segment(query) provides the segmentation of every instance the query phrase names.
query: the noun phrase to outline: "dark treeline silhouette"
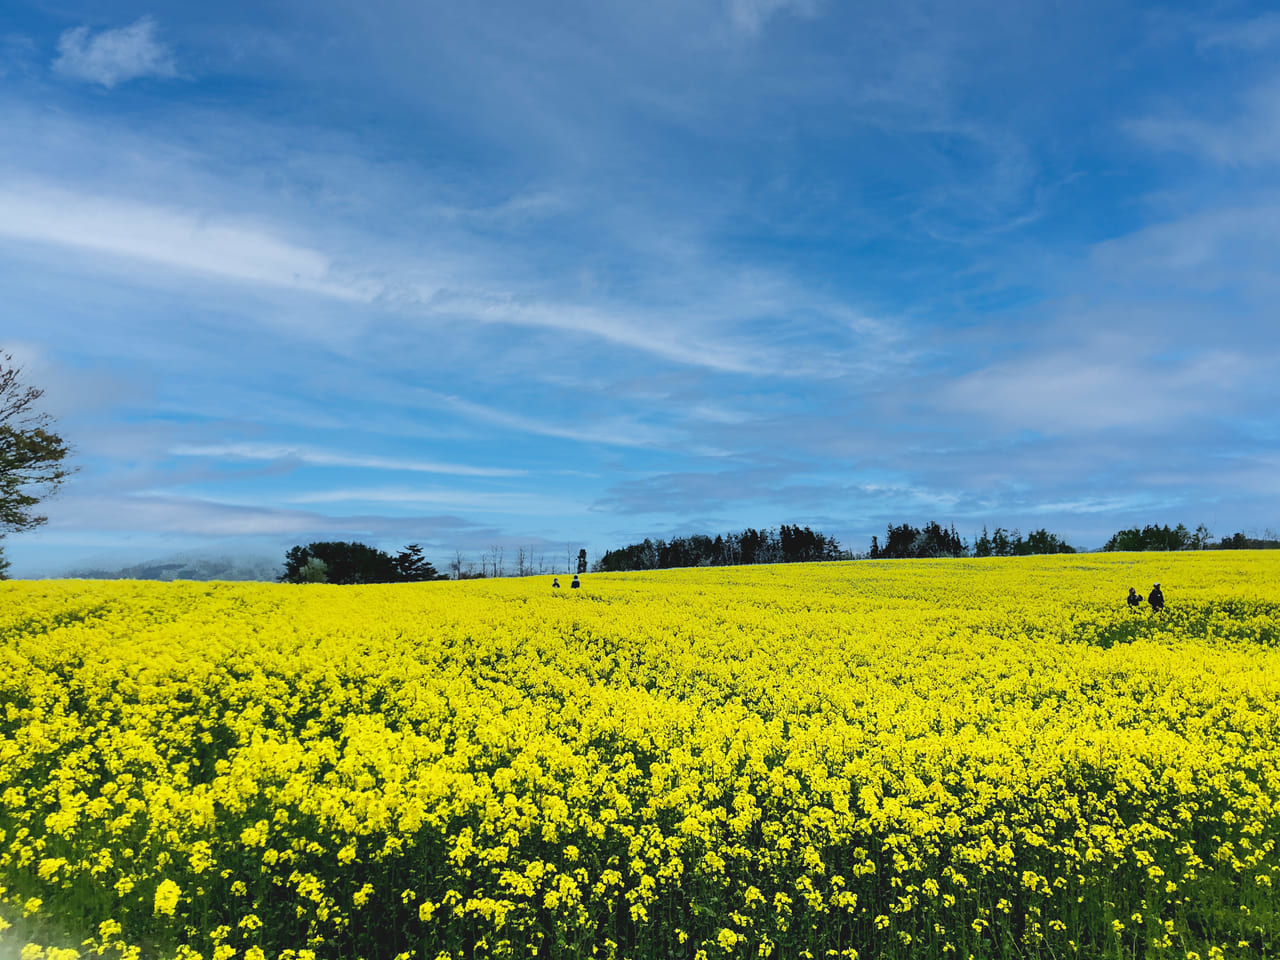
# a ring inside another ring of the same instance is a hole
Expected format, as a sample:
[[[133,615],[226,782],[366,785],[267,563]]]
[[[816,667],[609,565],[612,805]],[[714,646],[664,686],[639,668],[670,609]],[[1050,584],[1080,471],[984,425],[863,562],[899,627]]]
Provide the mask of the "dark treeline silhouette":
[[[1136,527],[1119,531],[1111,537],[1103,547],[1103,551],[1173,551],[1206,546],[1207,537],[1201,538],[1187,529],[1183,524],[1179,523],[1176,527],[1148,525],[1140,529]]]
[[[841,550],[838,541],[810,528],[784,524],[778,529],[759,530],[748,528],[740,532],[712,537],[702,534],[674,538],[670,540],[652,539],[605,552],[593,568],[598,572],[661,569],[678,567],[821,561],[851,558],[849,554]]]
[[[1075,549],[1056,535],[1042,528],[1024,536],[1016,529],[1010,531],[998,526],[990,534],[985,526],[971,549],[967,543],[956,531],[954,524],[948,529],[943,527],[934,520],[920,528],[904,523],[898,526],[889,525],[883,546],[874,535],[867,556],[872,559],[909,559],[976,556],[983,557],[1022,556],[1036,554],[1075,553]]]
[[[396,556],[358,542],[314,542],[305,547],[295,546],[287,552],[283,572],[278,578],[281,582],[298,583],[364,584],[426,581],[442,578],[417,544],[409,544]]]
[[[931,521],[922,528],[916,528],[907,523],[896,526],[890,524],[887,528],[885,543],[881,545],[877,537],[873,536],[868,554],[870,559],[892,559],[967,556],[967,546],[955,530],[954,525],[949,529],[942,528],[937,522]]]
[[[1242,531],[1215,542],[1205,524],[1201,524],[1192,532],[1183,524],[1179,523],[1176,527],[1148,525],[1140,529],[1135,527],[1119,531],[1110,538],[1102,549],[1106,551],[1167,551],[1213,549],[1280,549],[1280,541],[1269,529],[1265,537],[1249,537]]]
[[[932,520],[918,528],[908,523],[888,525],[883,544],[873,535],[868,553],[856,555],[842,548],[837,540],[805,526],[783,524],[775,529],[749,529],[713,537],[703,534],[665,539],[649,539],[606,552],[590,568],[599,573],[684,567],[806,562],[860,559],[909,559],[1018,556],[1077,553],[1075,547],[1043,528],[1025,534],[998,526],[991,531],[984,527],[971,546],[957,533],[954,523],[947,528]],[[389,583],[508,575],[501,546],[482,556],[478,571],[457,552],[449,565],[450,574],[439,573],[415,543],[407,546],[396,556],[358,542],[318,542],[289,549],[279,581],[295,583],[325,582],[334,584]],[[1202,549],[1280,549],[1280,540],[1269,529],[1262,538],[1240,532],[1216,542],[1203,523],[1192,532],[1181,523],[1175,527],[1151,525],[1120,530],[1101,549],[1105,551],[1148,551]],[[515,555],[514,576],[540,575],[549,569],[545,558],[522,546]],[[579,549],[576,556],[566,547],[565,564],[569,571],[588,572],[587,550]],[[184,566],[180,576],[192,576]]]
[[[1076,549],[1061,538],[1043,528],[1029,532],[1024,538],[1017,529],[1008,532],[998,525],[989,537],[985,525],[982,534],[974,543],[974,556],[982,557],[993,556],[1019,556],[1049,554],[1066,554],[1077,553]]]
[[[1209,544],[1209,548],[1224,549],[1280,549],[1280,540],[1268,531],[1269,535],[1261,538],[1248,536],[1241,530],[1229,537],[1223,538],[1218,544]]]

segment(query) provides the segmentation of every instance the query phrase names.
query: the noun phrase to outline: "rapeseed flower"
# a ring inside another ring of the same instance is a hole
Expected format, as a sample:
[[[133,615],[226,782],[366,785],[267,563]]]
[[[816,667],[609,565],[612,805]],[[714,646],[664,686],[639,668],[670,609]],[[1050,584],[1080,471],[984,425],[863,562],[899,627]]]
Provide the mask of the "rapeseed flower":
[[[135,957],[139,943],[163,945],[166,960],[216,956],[292,960],[553,956],[558,960],[713,955],[890,957],[1101,954],[1141,933],[1154,951],[1274,943],[1280,821],[1280,556],[1209,552],[1193,555],[1098,555],[1010,560],[799,565],[599,576],[588,598],[550,597],[531,580],[298,589],[278,584],[0,583],[0,908],[97,930],[89,949]],[[1115,586],[1142,577],[1175,585],[1162,618],[1136,618]]]

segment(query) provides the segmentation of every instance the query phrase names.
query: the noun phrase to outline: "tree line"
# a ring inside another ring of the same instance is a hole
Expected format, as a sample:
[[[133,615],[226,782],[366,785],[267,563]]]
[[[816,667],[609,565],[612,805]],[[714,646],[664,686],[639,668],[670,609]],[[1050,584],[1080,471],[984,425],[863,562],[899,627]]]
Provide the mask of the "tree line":
[[[981,536],[976,538],[972,547],[958,534],[954,524],[946,529],[934,520],[919,528],[907,523],[888,526],[884,543],[880,544],[878,536],[873,536],[866,557],[870,559],[904,559],[1023,556],[1037,554],[1076,553],[1075,549],[1061,538],[1043,528],[1030,532],[1024,537],[1018,529],[1008,530],[998,525],[992,533],[984,526]]]
[[[409,544],[395,556],[360,542],[324,541],[291,548],[286,554],[284,569],[277,579],[281,582],[302,583],[359,584],[413,582],[446,579],[425,557],[423,550],[418,544]]]
[[[805,526],[783,524],[779,528],[763,529],[747,528],[739,532],[714,536],[698,534],[670,539],[649,539],[605,552],[592,567],[597,572],[662,569],[681,567],[800,562],[849,559],[852,555],[842,550],[837,540]]]
[[[1215,549],[1280,549],[1280,539],[1269,529],[1264,537],[1249,537],[1242,530],[1215,542],[1208,528],[1201,522],[1193,532],[1180,522],[1173,529],[1166,525],[1149,525],[1121,530],[1112,536],[1102,548],[1103,551],[1169,551]]]
[[[777,528],[752,529],[714,536],[699,534],[668,539],[648,539],[605,552],[590,568],[593,572],[616,572],[702,566],[718,566],[865,559],[908,559],[1021,556],[1076,553],[1077,549],[1044,527],[1022,534],[1018,528],[985,527],[971,545],[955,528],[932,521],[917,527],[909,523],[889,524],[883,540],[873,535],[868,552],[858,555],[842,548],[836,539],[806,526],[784,524]],[[516,551],[514,568],[507,568],[503,549],[496,546],[482,556],[479,570],[456,553],[447,573],[438,573],[417,544],[409,544],[396,557],[361,543],[325,542],[293,547],[286,555],[282,582],[379,583],[537,575],[548,571],[544,558],[525,548]],[[1193,532],[1181,524],[1174,527],[1152,525],[1118,531],[1102,550],[1255,549],[1280,546],[1280,541],[1246,537],[1242,532],[1215,543],[1203,523]],[[566,547],[565,567],[582,574],[588,571],[587,551],[579,548],[576,558]]]

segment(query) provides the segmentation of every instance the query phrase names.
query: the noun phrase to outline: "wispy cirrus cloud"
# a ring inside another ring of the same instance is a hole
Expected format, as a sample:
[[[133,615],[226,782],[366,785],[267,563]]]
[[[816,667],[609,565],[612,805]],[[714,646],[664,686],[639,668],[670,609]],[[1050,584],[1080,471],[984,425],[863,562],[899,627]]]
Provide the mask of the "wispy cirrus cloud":
[[[316,250],[290,242],[265,227],[207,214],[198,210],[168,207],[46,185],[35,181],[11,181],[0,184],[0,236],[82,250],[231,281],[314,293],[347,301],[367,301],[373,295],[369,288],[336,276],[332,258]]]
[[[481,513],[530,516],[563,514],[570,505],[568,498],[518,491],[481,491],[450,489],[429,489],[397,486],[389,487],[346,488],[318,490],[291,496],[287,502],[312,505],[344,503],[390,505],[409,509],[416,508],[449,509]]]
[[[1070,349],[1057,348],[984,368],[954,380],[939,392],[943,406],[953,411],[979,415],[1002,428],[1056,434],[1114,429],[1163,435],[1194,418],[1230,413],[1233,394],[1229,384],[1250,382],[1254,366],[1246,356],[1227,350],[1212,351],[1187,359],[1165,359],[1149,347],[1126,337],[1105,338]]]
[[[669,446],[679,441],[682,435],[677,431],[649,424],[633,416],[589,417],[585,415],[566,422],[549,416],[538,417],[475,401],[456,394],[443,394],[420,387],[414,394],[430,406],[449,411],[473,421],[519,433],[610,446],[645,448]]]
[[[607,294],[527,293],[502,277],[509,254],[498,244],[479,243],[465,226],[450,225],[438,245],[470,250],[442,264],[433,250],[423,253],[382,245],[388,260],[379,263],[363,251],[379,241],[306,217],[257,218],[226,212],[206,196],[186,197],[179,190],[173,203],[158,203],[74,186],[54,185],[29,175],[5,177],[0,170],[0,237],[77,251],[112,265],[127,264],[140,282],[188,273],[233,286],[321,296],[351,307],[374,306],[406,322],[478,325],[560,333],[672,364],[728,374],[766,374],[800,378],[838,375],[850,365],[837,353],[779,347],[782,337],[794,337],[797,324],[831,328],[863,345],[887,348],[901,337],[891,322],[874,320],[834,299],[812,295],[785,278],[758,271],[744,278],[720,278],[691,294],[675,290],[676,304],[667,308],[622,303]],[[760,320],[789,311],[799,314],[785,330]],[[329,247],[292,237],[325,235]],[[310,333],[320,339],[328,328],[312,324]]]
[[[177,445],[170,450],[175,456],[210,458],[219,460],[284,461],[324,467],[351,467],[385,471],[398,471],[478,477],[514,477],[527,475],[527,471],[507,468],[486,467],[408,458],[344,453],[300,446],[257,443],[233,443],[204,445]]]
[[[598,307],[571,303],[525,302],[513,297],[489,298],[464,296],[440,301],[438,307],[444,311],[456,310],[477,321],[532,327],[590,335],[620,346],[653,354],[678,363],[737,373],[758,369],[766,354],[732,338],[700,336],[696,330],[678,329],[643,311],[612,311]]]
[[[1125,129],[1133,136],[1155,149],[1190,155],[1227,168],[1250,168],[1273,164],[1280,156],[1280,74],[1258,83],[1220,110],[1191,112],[1176,108],[1142,117],[1125,124]]]
[[[729,0],[728,9],[730,20],[735,28],[745,34],[756,35],[768,21],[778,15],[786,13],[807,18],[815,15],[818,7],[817,0]]]
[[[217,539],[233,537],[296,537],[322,533],[361,536],[394,537],[415,536],[430,537],[455,535],[460,531],[482,529],[480,524],[451,515],[395,517],[371,514],[337,516],[303,509],[251,505],[162,492],[146,491],[123,495],[63,498],[56,513],[50,516],[49,530],[55,534],[68,529],[104,531],[135,531],[156,534],[174,534]]]
[[[58,42],[58,56],[52,63],[54,71],[70,78],[95,83],[108,89],[125,82],[145,77],[166,78],[176,76],[177,71],[172,51],[157,37],[157,24],[149,17],[143,17],[128,26],[94,32],[86,25],[64,31]]]
[[[1224,53],[1245,52],[1258,52],[1280,43],[1280,14],[1269,12],[1256,17],[1197,25],[1195,29],[1197,50],[1206,51],[1220,51]]]
[[[36,45],[30,37],[20,34],[0,34],[0,79],[19,74],[25,73],[30,70],[36,58]]]

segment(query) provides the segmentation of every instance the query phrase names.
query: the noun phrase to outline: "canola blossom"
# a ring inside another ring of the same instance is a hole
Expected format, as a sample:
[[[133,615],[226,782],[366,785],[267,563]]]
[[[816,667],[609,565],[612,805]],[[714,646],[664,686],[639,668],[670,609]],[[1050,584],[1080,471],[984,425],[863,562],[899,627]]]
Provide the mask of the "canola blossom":
[[[548,578],[362,586],[45,581],[0,583],[0,943],[27,960],[99,956],[168,960],[475,960],[482,958],[869,958],[1274,957],[1280,949],[1280,554],[1227,551],[721,568],[587,576],[580,591],[551,591]],[[1159,615],[1125,606],[1126,589],[1162,581],[1169,606]]]

